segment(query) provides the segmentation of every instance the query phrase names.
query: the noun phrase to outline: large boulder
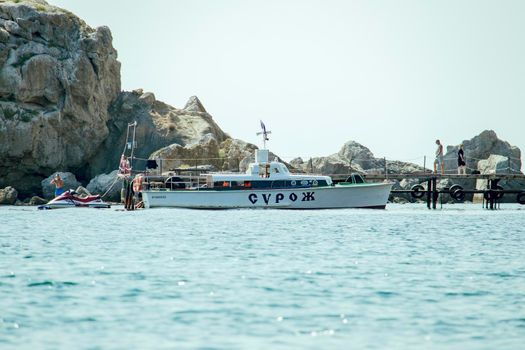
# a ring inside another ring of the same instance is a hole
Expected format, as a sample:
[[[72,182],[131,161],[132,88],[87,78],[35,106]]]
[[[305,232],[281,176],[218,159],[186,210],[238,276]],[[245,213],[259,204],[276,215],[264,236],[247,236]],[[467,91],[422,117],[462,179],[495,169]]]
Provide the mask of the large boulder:
[[[14,188],[10,186],[7,187],[2,189],[0,189],[0,205],[14,205],[16,202],[18,198],[18,191]]]
[[[115,170],[108,174],[102,174],[98,175],[92,179],[86,187],[88,191],[92,194],[98,194],[102,195],[108,192],[104,198],[105,200],[117,202],[120,201],[120,194],[122,187],[122,179],[117,176],[119,170]]]
[[[161,166],[163,172],[182,167],[195,167],[201,165],[212,165],[217,168],[221,168],[222,164],[219,154],[219,144],[213,134],[206,134],[199,141],[184,146],[175,143],[160,149],[152,153],[149,158],[162,160],[162,162],[158,165]]]
[[[380,168],[378,167],[384,166],[384,161],[382,162],[374,157],[373,153],[366,147],[354,141],[348,141],[343,145],[341,149],[336,155],[341,159],[350,163],[357,164],[363,169]]]
[[[477,170],[482,174],[509,174],[509,158],[501,155],[492,154],[486,159],[479,160],[477,164]],[[521,190],[525,189],[525,180],[502,180],[497,183],[507,190]],[[476,181],[476,189],[483,190],[488,188],[488,181],[480,179]],[[503,202],[515,202],[515,195],[511,194],[505,194],[503,198]],[[474,196],[476,202],[482,202],[482,193]]]
[[[74,174],[70,172],[58,172],[58,173],[64,182],[64,190],[75,189],[79,186],[81,186],[81,184],[76,178]],[[55,185],[50,183],[54,177],[56,173],[52,174],[52,175],[41,181],[42,192],[45,198],[50,199],[55,197],[54,192],[55,194]]]
[[[135,156],[140,159],[135,160],[134,169],[145,169],[146,161],[152,153],[171,145],[177,145],[182,148],[187,147],[185,151],[180,150],[176,152],[200,154],[203,158],[213,158],[218,157],[215,146],[208,150],[214,153],[206,154],[203,149],[199,151],[194,147],[210,136],[216,141],[217,145],[229,138],[215,122],[210,114],[206,113],[203,107],[197,109],[193,107],[197,102],[200,107],[202,103],[195,98],[191,98],[187,105],[188,109],[179,109],[157,100],[153,94],[138,89],[131,92],[122,92],[111,106],[110,113],[112,120],[109,124],[109,135],[101,146],[90,160],[89,165],[86,169],[88,178],[103,173],[108,173],[118,168],[119,160],[122,152],[120,147],[125,147],[128,125],[137,121],[136,134],[136,145]],[[165,149],[162,154],[174,153],[177,146],[173,146],[171,150]]]
[[[38,196],[34,196],[29,199],[28,204],[33,206],[46,204],[48,201],[45,199]]]
[[[40,181],[57,169],[76,171],[83,168],[108,135],[108,107],[120,92],[120,64],[117,60],[117,53],[112,44],[111,31],[106,27],[92,28],[70,12],[51,5],[42,0],[0,2],[0,185],[13,184],[24,194],[38,193]]]
[[[477,166],[477,170],[482,174],[504,174],[508,173],[509,167],[508,168],[509,163],[509,159],[508,157],[496,154],[492,154],[486,159],[479,160]]]
[[[258,148],[256,145],[237,139],[228,138],[220,144],[219,156],[224,160],[222,166],[221,165],[222,170],[233,171],[245,171],[249,163],[254,157],[254,153]]]
[[[511,145],[507,142],[498,138],[497,134],[492,130],[485,130],[478,135],[471,139],[463,141],[465,157],[468,169],[474,170],[478,169],[478,162],[487,159],[492,155],[499,155],[507,158],[507,164],[504,165],[506,172],[515,173],[519,173],[521,168],[521,152],[519,148]],[[445,171],[455,172],[457,168],[457,153],[460,145],[448,146],[445,156]],[[503,169],[503,164],[500,164],[500,169]]]

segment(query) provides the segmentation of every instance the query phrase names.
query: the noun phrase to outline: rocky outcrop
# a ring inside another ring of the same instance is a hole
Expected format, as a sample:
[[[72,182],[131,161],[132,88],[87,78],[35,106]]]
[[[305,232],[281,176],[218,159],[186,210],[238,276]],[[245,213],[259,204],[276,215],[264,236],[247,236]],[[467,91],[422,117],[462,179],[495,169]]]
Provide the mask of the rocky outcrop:
[[[325,174],[349,174],[354,172],[361,173],[384,173],[385,169],[385,158],[376,158],[368,148],[354,141],[349,141],[343,145],[339,152],[326,157],[319,157],[313,158],[305,162],[298,157],[290,162],[297,168],[305,172],[313,172]],[[423,171],[423,167],[410,163],[398,161],[386,161],[386,166],[388,173],[393,174],[411,173]]]
[[[512,163],[509,157],[495,154],[492,154],[486,159],[479,160],[477,164],[477,170],[482,174],[509,174],[509,163]],[[521,190],[525,189],[525,180],[501,180],[497,184],[507,190]],[[482,190],[487,189],[487,180],[475,180],[476,189]],[[511,194],[504,194],[502,201],[505,202],[515,202],[515,195]],[[476,202],[482,202],[482,194],[478,194],[474,196]],[[516,174],[516,171],[512,172]]]
[[[92,179],[86,187],[88,192],[94,194],[103,194],[107,193],[103,200],[116,202],[120,201],[120,192],[122,188],[122,179],[117,177],[118,170],[114,170],[114,171],[108,174],[102,174],[98,175]]]
[[[186,104],[184,108],[185,111],[190,112],[194,112],[207,113],[207,112],[200,100],[199,100],[197,96],[191,96]]]
[[[471,139],[463,141],[465,155],[467,160],[468,174],[475,170],[483,174],[497,174],[520,173],[521,163],[521,152],[519,148],[511,145],[507,142],[498,138],[495,132],[491,130],[486,130]],[[486,189],[487,184],[487,180],[463,179],[445,179],[438,182],[438,188],[449,188],[453,185],[459,185],[466,189],[469,188],[475,188],[481,190]],[[445,171],[448,173],[456,173],[457,169],[457,156],[458,146],[448,146],[445,156]],[[525,181],[511,180],[513,181],[500,181],[499,185],[506,189],[521,189],[525,188]],[[410,189],[418,180],[403,181],[393,187],[396,189]],[[466,201],[482,201],[482,194],[478,195],[466,194]],[[504,200],[513,202],[515,198],[511,195],[506,195]],[[403,197],[411,201],[414,201],[406,195],[402,194],[396,194],[395,197]],[[451,197],[446,195],[443,197],[445,202],[452,202]]]
[[[471,139],[463,141],[465,157],[468,168],[472,170],[478,169],[478,162],[487,159],[492,155],[499,155],[507,158],[507,164],[504,165],[506,172],[515,173],[519,173],[521,168],[521,152],[519,148],[511,145],[506,141],[499,139],[496,133],[492,130],[485,130],[478,135]],[[455,172],[457,168],[457,158],[458,146],[448,146],[445,156],[445,171],[450,172]],[[500,164],[501,170],[504,164]]]
[[[218,144],[225,140],[227,136],[214,121],[211,115],[206,112],[197,98],[191,98],[187,105],[190,105],[189,110],[179,109],[157,100],[153,94],[138,89],[132,92],[122,92],[110,108],[111,120],[108,124],[110,134],[89,162],[87,177],[92,177],[102,173],[108,173],[117,168],[121,153],[120,147],[125,146],[127,128],[128,124],[137,121],[136,136],[137,147],[135,151],[136,157],[142,158],[135,163],[137,168],[141,169],[145,168],[145,159],[149,158],[151,154],[158,151],[164,155],[173,154],[175,147],[179,153],[195,152],[206,158],[205,154],[194,148],[190,151],[183,151],[179,148],[192,147],[211,138]],[[160,151],[160,149],[176,144],[180,147],[173,146],[171,151],[167,149]],[[203,108],[197,110],[193,106],[197,104]],[[215,157],[218,153],[213,153],[208,157]],[[204,149],[208,146],[203,145]]]
[[[222,166],[222,170],[231,171],[245,171],[251,159],[253,159],[255,150],[259,148],[255,145],[238,139],[233,139],[229,138],[220,144],[219,156],[224,159]]]
[[[59,172],[60,176],[64,182],[64,190],[75,189],[82,184],[76,179],[75,174],[68,172]],[[41,181],[42,192],[45,198],[49,199],[54,198],[55,189],[55,185],[50,183],[54,177],[55,173]]]
[[[163,171],[167,171],[175,168],[183,168],[210,165],[214,170],[231,171],[245,171],[250,163],[254,161],[254,152],[258,147],[254,145],[241,140],[228,138],[220,143],[217,140],[212,134],[206,134],[198,141],[184,146],[177,144],[172,144],[157,151],[150,155],[150,159],[163,159],[162,164]],[[277,156],[270,152],[271,159]]]
[[[23,193],[39,192],[39,181],[57,169],[74,171],[82,168],[108,135],[107,123],[109,119],[108,108],[120,91],[120,64],[117,60],[117,51],[113,48],[110,30],[106,27],[92,28],[70,12],[50,5],[41,0],[28,0],[17,2],[0,2],[0,186],[7,184],[18,185]]]
[[[219,144],[213,134],[206,134],[199,140],[193,143],[188,144],[185,146],[175,143],[162,148],[150,155],[149,159],[162,159],[162,164],[159,164],[165,172],[167,171],[182,167],[195,167],[201,165],[212,165],[219,170],[222,166],[222,162],[219,156]]]
[[[45,199],[38,196],[32,196],[28,202],[28,204],[33,206],[46,204],[48,201]]]
[[[14,205],[16,202],[18,198],[18,192],[15,188],[8,186],[8,187],[1,189],[0,190],[0,205]]]

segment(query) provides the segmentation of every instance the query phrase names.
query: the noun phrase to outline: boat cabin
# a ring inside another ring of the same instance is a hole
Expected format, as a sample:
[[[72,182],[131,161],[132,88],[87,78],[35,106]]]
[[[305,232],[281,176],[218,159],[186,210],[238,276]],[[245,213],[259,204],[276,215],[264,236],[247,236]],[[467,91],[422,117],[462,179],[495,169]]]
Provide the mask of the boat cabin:
[[[331,186],[332,182],[331,178],[327,176],[315,175],[301,175],[291,174],[287,166],[276,159],[268,162],[269,150],[257,150],[255,154],[255,162],[250,164],[244,174],[233,174],[221,173],[209,174],[207,178],[207,184],[208,188],[219,189],[273,189],[296,188],[304,188],[324,186]]]

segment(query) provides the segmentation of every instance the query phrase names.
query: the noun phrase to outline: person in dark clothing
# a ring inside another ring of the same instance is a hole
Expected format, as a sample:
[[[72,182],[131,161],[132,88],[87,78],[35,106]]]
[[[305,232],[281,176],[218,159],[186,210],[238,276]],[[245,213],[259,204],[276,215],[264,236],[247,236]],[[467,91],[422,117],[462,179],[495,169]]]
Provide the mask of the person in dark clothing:
[[[458,174],[461,175],[466,175],[466,164],[463,146],[463,144],[462,143],[459,147],[458,154]]]

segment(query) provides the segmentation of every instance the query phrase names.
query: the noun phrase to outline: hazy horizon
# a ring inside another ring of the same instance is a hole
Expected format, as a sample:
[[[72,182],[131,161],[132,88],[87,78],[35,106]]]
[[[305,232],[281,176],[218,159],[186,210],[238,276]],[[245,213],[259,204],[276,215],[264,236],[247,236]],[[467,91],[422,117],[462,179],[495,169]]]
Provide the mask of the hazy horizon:
[[[114,1],[53,0],[49,2],[72,11],[93,27],[104,25],[110,26],[122,66],[122,90],[143,89],[154,93],[158,99],[182,109],[189,96],[196,95],[221,128],[233,137],[261,145],[256,133],[261,118],[273,133],[268,147],[286,159],[297,156],[309,157],[333,154],[347,141],[354,140],[370,148],[376,157],[412,161],[421,164],[423,155],[432,158],[437,137],[446,145],[456,145],[486,129],[495,130],[499,137],[524,150],[525,78],[524,1],[405,1],[401,4],[387,1],[168,1],[132,2]]]

